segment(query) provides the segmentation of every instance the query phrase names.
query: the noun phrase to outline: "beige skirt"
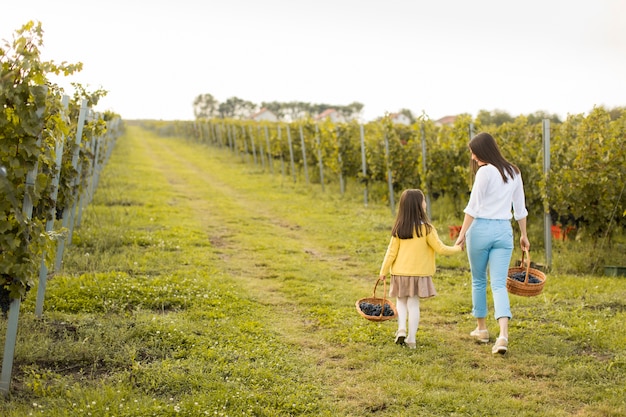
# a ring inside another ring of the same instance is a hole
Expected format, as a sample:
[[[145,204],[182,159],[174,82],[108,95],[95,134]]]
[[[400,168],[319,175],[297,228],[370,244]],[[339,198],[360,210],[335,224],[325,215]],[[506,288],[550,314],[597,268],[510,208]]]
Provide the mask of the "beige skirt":
[[[401,276],[391,275],[391,283],[389,291],[389,297],[404,297],[417,295],[420,298],[429,298],[437,295],[432,278],[432,276]]]

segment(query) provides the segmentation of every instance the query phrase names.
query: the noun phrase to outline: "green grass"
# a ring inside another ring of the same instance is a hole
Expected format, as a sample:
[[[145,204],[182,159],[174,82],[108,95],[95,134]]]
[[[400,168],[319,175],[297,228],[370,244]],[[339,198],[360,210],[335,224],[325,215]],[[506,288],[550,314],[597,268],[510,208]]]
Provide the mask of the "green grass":
[[[343,197],[330,184],[323,193],[318,185],[308,185],[242,160],[225,149],[217,149],[176,139],[162,139],[131,126],[119,141],[102,175],[95,198],[87,208],[64,257],[64,267],[49,281],[43,319],[34,316],[35,288],[22,305],[10,395],[0,401],[0,415],[9,417],[34,415],[57,416],[489,416],[621,416],[626,414],[626,338],[622,335],[625,317],[626,279],[550,271],[543,294],[530,298],[512,296],[511,351],[504,357],[492,357],[489,345],[475,344],[467,335],[475,325],[471,315],[470,277],[465,254],[438,258],[437,297],[423,301],[416,350],[407,350],[392,343],[396,322],[373,323],[363,319],[355,312],[354,301],[371,295],[393,219],[389,209],[372,202],[365,208],[360,187],[352,183]],[[438,211],[434,217],[441,237],[449,244],[448,219]],[[495,322],[489,321],[490,331],[496,332]],[[7,322],[1,321],[2,336]]]

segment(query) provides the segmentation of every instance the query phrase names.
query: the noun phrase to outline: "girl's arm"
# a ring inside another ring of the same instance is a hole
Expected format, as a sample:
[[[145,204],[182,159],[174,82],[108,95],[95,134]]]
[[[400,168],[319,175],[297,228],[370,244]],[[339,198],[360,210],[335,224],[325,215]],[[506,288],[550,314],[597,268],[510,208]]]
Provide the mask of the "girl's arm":
[[[435,227],[433,226],[430,233],[427,236],[427,240],[428,244],[436,253],[444,255],[450,255],[461,251],[462,250],[461,246],[455,244],[454,246],[449,246],[443,243],[439,237]]]
[[[379,279],[384,280],[389,272],[394,260],[396,259],[399,247],[399,239],[392,236],[389,243],[388,247],[383,260],[379,274]]]

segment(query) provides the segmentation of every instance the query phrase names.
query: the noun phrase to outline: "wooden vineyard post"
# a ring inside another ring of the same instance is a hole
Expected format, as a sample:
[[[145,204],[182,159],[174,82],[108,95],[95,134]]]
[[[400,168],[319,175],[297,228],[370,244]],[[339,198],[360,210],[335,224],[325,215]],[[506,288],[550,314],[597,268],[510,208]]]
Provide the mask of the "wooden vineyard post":
[[[343,196],[345,193],[345,179],[343,175],[344,171],[343,162],[341,151],[341,147],[339,141],[339,127],[337,126],[335,132],[336,130],[336,139],[338,147],[338,153],[337,151],[338,157],[339,172],[340,190],[340,194]]]
[[[56,215],[56,206],[61,168],[65,136],[61,136],[60,140],[56,142],[55,152],[56,156],[55,167],[55,173],[52,182],[52,191],[51,198],[52,204],[49,215],[50,217],[46,224],[46,232],[50,232],[53,228]],[[35,313],[38,318],[41,318],[43,311],[43,304],[45,296],[45,292],[47,283],[48,268],[45,262],[45,253],[43,253],[41,263],[39,277],[39,283],[36,304]],[[62,99],[62,104],[64,111],[68,110],[69,96],[64,95]]]
[[[260,129],[261,129],[259,124],[257,122],[257,127],[256,138],[258,139],[259,145],[259,157],[261,161],[261,165],[264,172],[265,172],[265,154],[263,148],[263,143],[261,139]]]
[[[281,174],[281,175],[283,182],[286,174],[285,169],[285,164],[282,149],[281,131],[280,124],[278,124],[277,127],[277,137],[280,149]]]
[[[274,174],[273,161],[273,159],[270,144],[268,129],[267,125],[264,126],[264,131],[265,135],[268,160],[268,161],[270,168],[271,173]]]
[[[546,185],[547,187],[550,167],[550,119],[543,119],[542,127],[543,129],[543,171]],[[551,229],[552,223],[549,211],[546,202],[546,206],[544,209],[544,240],[546,256],[546,265],[549,269],[551,267],[552,249],[552,242]]]
[[[390,208],[393,216],[395,213],[395,203],[393,186],[392,173],[390,161],[390,157],[389,142],[388,137],[386,131],[384,135],[385,147],[385,158],[387,169],[387,175],[389,192],[390,204]]]
[[[240,156],[242,162],[247,163],[248,161],[248,144],[246,138],[245,128],[243,125],[241,126],[242,134],[242,146],[237,146],[237,128],[233,125],[229,125],[229,130],[232,126],[232,138],[235,150]]]
[[[296,176],[294,159],[293,148],[291,137],[290,128],[288,124],[286,127],[290,156],[290,165],[291,171],[293,178],[294,184],[296,181]]]
[[[248,128],[249,133],[252,150],[253,156],[253,160],[255,165],[259,164],[258,163],[257,158],[256,146],[253,129],[252,130],[252,126],[249,126],[249,130]]]
[[[316,140],[318,155],[318,159],[320,175],[320,181],[322,192],[324,192],[324,177],[323,164],[322,153],[320,136],[318,124],[317,123],[315,124]]]
[[[21,300],[19,297],[13,299],[10,304],[8,316],[4,353],[0,378],[0,391],[5,395],[9,393],[17,334],[19,314]],[[33,208],[33,202],[31,198],[31,193],[34,187],[39,165],[37,160],[32,169],[27,173],[25,184],[26,188],[24,194],[22,214],[26,222],[31,219]],[[41,134],[37,142],[37,146],[41,147]]]
[[[301,141],[302,153],[304,169],[305,179],[305,181],[308,185],[309,183],[308,169],[307,165],[306,150],[302,124],[300,124],[299,128],[299,132]]]
[[[93,160],[87,160],[87,172],[85,172],[86,183],[84,188],[80,194],[79,198],[77,215],[75,225],[75,227],[80,227],[82,220],[82,215],[84,206],[88,203],[91,198],[91,189],[93,174],[95,167],[95,156]],[[98,142],[96,138],[92,137],[88,144],[88,150],[91,155],[96,155]]]
[[[360,124],[360,132],[361,150],[362,168],[362,172],[364,183],[364,205],[367,206],[368,204],[368,187],[366,179],[367,171],[366,158],[366,154],[364,138],[364,129],[363,124]]]
[[[76,225],[76,221],[79,204],[81,199],[80,186],[82,174],[82,165],[79,160],[80,153],[79,150],[73,155],[73,165],[77,172],[77,176],[74,183],[75,187],[75,196],[73,204],[69,214],[70,217],[69,222],[67,240],[68,244],[72,244],[73,232]],[[82,133],[84,129],[84,125],[88,117],[91,118],[91,111],[87,106],[88,102],[84,99],[81,105],[81,113],[85,109],[84,115],[82,123],[81,123],[79,115],[79,126],[77,127],[76,142],[79,149],[82,141]]]
[[[73,218],[73,213],[76,202],[70,208],[69,204],[63,209],[62,222],[62,228],[68,230],[68,235],[59,237],[55,262],[55,271],[59,271],[61,267],[63,254],[66,240],[71,244],[71,233],[73,225],[70,223]],[[82,139],[82,132],[88,109],[87,105],[88,101],[83,99],[80,109],[75,141],[75,147],[72,158],[72,165],[74,169],[78,170],[79,164],[78,164],[80,148],[80,144]],[[80,172],[79,170],[77,177],[73,182],[73,187],[78,187]],[[75,199],[78,198],[76,194]]]
[[[431,217],[431,212],[430,191],[428,186],[427,175],[427,157],[426,152],[427,152],[425,131],[424,126],[423,120],[420,125],[420,129],[422,152],[422,175],[424,179],[424,182],[426,190],[425,197],[427,205],[427,213],[430,219]]]

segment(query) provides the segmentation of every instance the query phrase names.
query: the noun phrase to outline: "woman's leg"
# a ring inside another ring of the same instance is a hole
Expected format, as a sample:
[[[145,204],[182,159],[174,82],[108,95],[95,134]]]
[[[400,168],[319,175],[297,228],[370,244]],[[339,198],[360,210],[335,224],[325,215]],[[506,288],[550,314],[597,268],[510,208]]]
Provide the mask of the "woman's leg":
[[[502,317],[511,318],[512,316],[506,283],[510,261],[512,253],[512,248],[494,248],[491,252],[489,263],[490,283],[493,298],[496,321]]]
[[[494,305],[495,317],[499,324],[500,330],[500,337],[508,338],[508,324],[509,320],[512,316],[509,297],[506,287],[506,282],[513,249],[513,238],[511,224],[507,222],[505,223],[500,223],[498,230],[494,230],[494,246],[490,254],[489,264],[490,282]]]
[[[413,295],[415,296],[408,297],[407,303],[408,313],[408,332],[406,340],[405,339],[406,343],[416,343],[416,333],[418,329],[419,325],[420,315],[420,301],[418,295]]]
[[[473,305],[472,314],[478,319],[483,319],[488,315],[486,290],[487,288],[487,267],[489,259],[489,252],[491,248],[491,239],[487,222],[481,219],[475,219],[467,233],[467,253],[471,271],[472,281],[472,301]],[[479,325],[484,322],[484,320],[478,322]]]
[[[497,222],[492,229],[494,243],[490,255],[489,264],[490,282],[494,305],[495,317],[499,324],[500,332],[492,349],[492,353],[505,354],[508,350],[508,324],[511,317],[512,317],[508,292],[506,288],[507,275],[513,249],[513,239],[512,228],[510,222]]]

